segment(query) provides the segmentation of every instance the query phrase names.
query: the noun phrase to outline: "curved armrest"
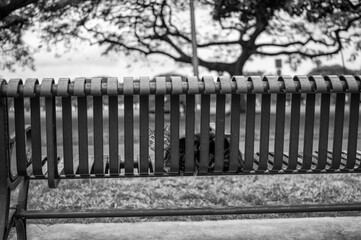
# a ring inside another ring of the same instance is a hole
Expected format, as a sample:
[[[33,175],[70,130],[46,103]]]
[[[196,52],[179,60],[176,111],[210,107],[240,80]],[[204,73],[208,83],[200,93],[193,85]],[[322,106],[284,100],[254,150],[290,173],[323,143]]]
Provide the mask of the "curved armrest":
[[[15,132],[12,132],[9,137],[9,140],[10,148],[14,146],[13,145],[15,142],[15,136],[16,136]],[[29,139],[31,139],[31,125],[26,125],[25,128],[25,132],[27,138],[29,135]]]
[[[25,156],[19,160],[16,155],[18,155],[14,151],[16,148],[15,132],[11,134],[10,135],[9,141],[10,161],[10,176],[12,181],[15,181],[18,176],[19,168],[20,165],[22,169],[22,174],[20,175],[24,175],[24,167],[26,173],[26,169],[31,163],[31,157],[32,153],[31,142],[31,126],[26,124],[25,129],[25,148],[24,150]],[[17,168],[17,171],[13,170]]]

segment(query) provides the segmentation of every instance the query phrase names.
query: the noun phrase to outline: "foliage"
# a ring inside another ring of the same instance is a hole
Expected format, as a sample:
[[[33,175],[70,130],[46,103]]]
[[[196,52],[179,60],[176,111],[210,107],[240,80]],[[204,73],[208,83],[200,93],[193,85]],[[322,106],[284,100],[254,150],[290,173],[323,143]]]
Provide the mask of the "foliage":
[[[29,28],[32,24],[31,21],[35,15],[30,8],[26,7],[31,3],[36,1],[0,1],[0,52],[1,56],[0,61],[0,68],[6,68],[10,70],[14,70],[14,66],[19,65],[27,66],[34,69],[34,60],[32,56],[32,52],[31,48],[24,43],[23,37],[25,33]],[[21,11],[17,11],[17,9],[21,9]]]
[[[309,75],[323,75],[321,76],[328,75],[341,75],[339,74],[348,75],[356,75],[361,74],[361,71],[359,70],[353,70],[346,68],[341,67],[343,66],[337,65],[330,65],[328,66],[323,66],[317,67],[311,70],[308,74]]]
[[[232,75],[241,74],[245,63],[252,55],[268,56],[286,55],[291,66],[296,68],[301,61],[307,58],[314,58],[336,54],[343,48],[352,47],[356,50],[361,49],[360,33],[356,30],[360,27],[361,11],[361,4],[354,4],[350,1],[342,1],[330,0],[326,1],[266,0],[200,0],[196,6],[196,14],[199,15],[197,26],[197,35],[200,66],[219,72],[227,72]],[[18,43],[9,37],[2,40],[3,44],[17,45],[22,52],[1,52],[16,59],[23,59],[22,64],[31,64],[30,50],[21,40],[25,30],[32,26],[40,31],[39,35],[48,48],[59,42],[72,49],[74,39],[105,46],[104,54],[123,52],[134,55],[136,60],[141,55],[145,56],[159,54],[168,57],[176,62],[190,64],[192,55],[189,10],[188,4],[182,1],[152,0],[147,1],[129,0],[116,1],[112,0],[80,0],[26,1],[22,2],[35,2],[12,12],[6,17],[0,18],[2,31],[8,31],[18,38]],[[23,12],[27,13],[26,23],[15,28],[7,28],[5,23],[15,16],[24,16]],[[1,66],[11,68],[10,62],[15,62],[5,58]],[[21,1],[11,0],[10,4]],[[356,51],[352,58],[356,57]]]

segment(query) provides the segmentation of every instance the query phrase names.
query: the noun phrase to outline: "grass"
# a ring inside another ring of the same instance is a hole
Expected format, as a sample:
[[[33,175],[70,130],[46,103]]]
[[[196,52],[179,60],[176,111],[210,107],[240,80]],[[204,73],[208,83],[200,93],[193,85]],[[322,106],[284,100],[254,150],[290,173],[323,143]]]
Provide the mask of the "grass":
[[[166,178],[128,179],[63,180],[57,189],[48,189],[46,181],[34,181],[30,183],[29,204],[29,209],[54,209],[103,208],[107,209],[118,208],[126,209],[135,208],[164,208],[219,207],[269,205],[306,204],[339,203],[348,203],[359,202],[361,198],[361,174],[325,174],[324,175],[240,176],[202,177],[170,177]],[[356,215],[361,213],[345,213],[337,212],[335,213],[273,214],[261,215],[200,216],[180,217],[129,218],[79,219],[49,220],[37,220],[36,223],[45,223],[66,222],[70,223],[111,222],[165,221],[189,221],[221,219],[292,217]]]

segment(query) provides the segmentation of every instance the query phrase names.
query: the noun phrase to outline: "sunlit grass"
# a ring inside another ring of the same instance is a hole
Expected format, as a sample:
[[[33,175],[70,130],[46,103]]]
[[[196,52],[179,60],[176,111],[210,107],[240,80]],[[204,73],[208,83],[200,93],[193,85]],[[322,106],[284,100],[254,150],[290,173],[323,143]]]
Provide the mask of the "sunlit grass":
[[[361,174],[328,174],[326,175],[238,176],[204,177],[186,177],[119,179],[71,180],[63,180],[57,189],[48,189],[46,181],[33,181],[30,186],[29,209],[47,209],[108,208],[121,208],[125,209],[136,208],[143,208],[147,209],[162,208],[219,207],[267,205],[308,204],[337,203],[347,203],[360,202],[361,196]],[[285,217],[314,216],[356,215],[360,213],[343,213],[288,214],[282,214],[223,216],[169,217],[143,218],[81,219],[61,220],[63,222],[80,222],[84,223],[101,221],[106,222],[180,220],[230,219],[243,218]],[[45,223],[50,223],[56,220],[41,220]]]

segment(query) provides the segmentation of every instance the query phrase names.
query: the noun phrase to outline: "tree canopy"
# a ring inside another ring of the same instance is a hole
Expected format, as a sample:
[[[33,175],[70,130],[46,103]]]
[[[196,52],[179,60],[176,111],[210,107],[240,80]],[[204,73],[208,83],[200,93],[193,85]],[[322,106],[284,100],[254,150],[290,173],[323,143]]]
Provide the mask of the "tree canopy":
[[[328,65],[326,66],[320,66],[312,69],[308,74],[309,75],[323,75],[321,76],[330,75],[360,75],[361,73],[361,71],[359,70],[355,70],[349,69],[340,65]]]
[[[329,1],[267,0],[198,0],[196,6],[199,65],[216,72],[227,72],[232,75],[243,73],[245,63],[254,56],[288,56],[288,61],[295,69],[302,60],[334,55],[344,48],[352,48],[354,53],[351,57],[355,59],[361,47],[360,32],[356,30],[361,27],[361,4],[355,4],[351,1],[327,0]],[[134,0],[89,0],[85,1],[57,0],[48,1],[4,0],[0,3],[1,62],[0,66],[10,68],[16,63],[33,66],[30,48],[23,43],[23,37],[26,30],[36,29],[45,46],[61,43],[71,49],[75,39],[106,47],[104,53],[121,52],[145,56],[159,54],[174,60],[175,62],[188,64],[192,63],[191,39],[189,3],[184,1],[150,0],[146,1]],[[4,9],[15,3],[25,3],[6,14]]]

